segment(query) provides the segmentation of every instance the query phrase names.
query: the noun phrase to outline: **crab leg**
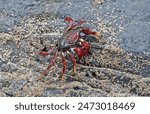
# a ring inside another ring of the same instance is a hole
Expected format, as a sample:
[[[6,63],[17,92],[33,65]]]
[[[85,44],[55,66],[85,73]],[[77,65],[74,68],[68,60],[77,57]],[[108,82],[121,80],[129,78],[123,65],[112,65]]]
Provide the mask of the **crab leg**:
[[[65,33],[72,27],[74,20],[70,17],[65,17],[64,21],[67,22],[69,22],[65,31],[63,32]]]
[[[61,79],[61,85],[64,79],[64,74],[66,71],[66,60],[64,56],[64,54],[65,53],[61,52],[62,60],[63,67]]]
[[[71,29],[76,29],[82,24],[86,22],[85,20],[80,20],[77,24],[73,25],[72,25]]]
[[[45,57],[52,52],[55,47],[56,46],[52,46],[52,48],[51,46],[47,52],[45,49],[45,47],[43,50],[39,51],[38,55]]]
[[[83,29],[79,30],[85,34],[89,35],[93,35],[96,36],[97,39],[101,37],[101,36],[100,32],[96,32],[91,30],[88,28],[81,28]]]
[[[74,56],[70,54],[68,50],[67,53],[69,55],[69,59],[70,59],[73,65],[73,72],[75,76],[76,73],[76,61],[74,57],[72,57]]]
[[[67,27],[67,28],[64,33],[65,33],[70,30],[76,29],[82,24],[86,22],[85,20],[81,20],[76,24],[74,24],[74,20],[70,17],[66,17],[64,20],[65,22],[69,22],[68,26]]]
[[[41,79],[43,76],[44,78],[44,76],[48,71],[54,64],[57,56],[58,51],[57,50],[54,54],[54,55],[49,65],[44,71],[41,75],[41,76],[37,78],[37,80]]]

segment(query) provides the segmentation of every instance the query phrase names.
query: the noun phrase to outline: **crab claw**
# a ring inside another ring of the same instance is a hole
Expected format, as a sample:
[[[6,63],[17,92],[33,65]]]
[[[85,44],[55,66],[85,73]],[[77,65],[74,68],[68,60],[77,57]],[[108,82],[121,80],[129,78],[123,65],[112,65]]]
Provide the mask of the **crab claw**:
[[[77,55],[79,60],[81,60],[81,59],[83,55],[82,51],[82,47],[78,47],[80,48],[71,48],[72,52],[76,53],[76,55]]]
[[[84,49],[85,48],[87,50],[91,49],[90,48],[90,44],[84,40],[82,39],[80,39],[80,42]]]
[[[79,60],[81,60],[82,56],[87,56],[89,52],[90,48],[90,44],[84,40],[82,39],[78,40],[80,41],[80,45],[83,47],[71,48],[71,50],[73,53],[77,53],[75,54],[77,55]]]

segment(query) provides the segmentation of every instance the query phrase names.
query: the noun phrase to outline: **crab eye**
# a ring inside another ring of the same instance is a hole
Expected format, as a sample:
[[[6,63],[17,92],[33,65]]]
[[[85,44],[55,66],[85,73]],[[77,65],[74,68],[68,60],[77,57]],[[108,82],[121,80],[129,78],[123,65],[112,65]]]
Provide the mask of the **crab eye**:
[[[80,32],[79,35],[80,37],[84,37],[86,35],[82,32]]]

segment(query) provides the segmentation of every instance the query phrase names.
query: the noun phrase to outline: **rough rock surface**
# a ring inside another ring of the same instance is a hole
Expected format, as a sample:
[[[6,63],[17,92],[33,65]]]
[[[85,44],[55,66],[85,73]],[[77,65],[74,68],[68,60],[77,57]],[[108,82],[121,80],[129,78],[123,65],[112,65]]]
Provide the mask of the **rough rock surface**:
[[[77,0],[1,0],[0,3],[0,96],[4,97],[25,96],[41,96],[45,97],[56,96],[98,96],[150,96],[150,12],[150,0]],[[68,68],[65,77],[64,85],[60,88],[60,80],[59,75],[62,69],[60,54],[55,64],[44,78],[38,81],[35,80],[47,66],[53,54],[46,58],[42,58],[37,55],[37,52],[45,46],[51,46],[60,38],[66,25],[63,21],[65,16],[70,16],[76,20],[83,18],[89,22],[86,26],[88,26],[102,33],[103,37],[97,42],[93,42],[91,43],[93,54],[87,57],[89,64],[87,65],[78,64],[77,71],[78,69],[78,76],[72,76],[72,69],[69,69],[70,62],[68,60]]]

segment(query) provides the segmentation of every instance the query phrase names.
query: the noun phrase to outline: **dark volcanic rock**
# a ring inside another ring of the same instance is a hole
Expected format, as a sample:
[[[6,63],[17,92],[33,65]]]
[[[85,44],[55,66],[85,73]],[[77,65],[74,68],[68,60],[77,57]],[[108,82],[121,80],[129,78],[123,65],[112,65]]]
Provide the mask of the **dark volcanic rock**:
[[[106,96],[150,96],[150,22],[150,6],[149,8],[150,0],[75,0],[5,0],[1,0],[0,3],[0,96],[42,96],[46,97],[59,96],[80,97],[87,96],[85,97]],[[85,26],[101,32],[102,38],[97,41],[90,38],[86,39],[91,43],[91,54],[87,57],[87,61],[86,65],[77,64],[77,76],[72,76],[72,66],[71,62],[67,61],[67,69],[62,87],[60,87],[60,81],[59,77],[62,71],[61,58],[59,53],[55,65],[50,70],[45,77],[38,81],[35,80],[43,71],[48,65],[54,53],[45,58],[38,56],[38,51],[44,48],[53,46],[57,40],[61,37],[66,25],[63,20],[65,16],[71,16],[76,21],[83,19],[89,22],[83,25]]]

